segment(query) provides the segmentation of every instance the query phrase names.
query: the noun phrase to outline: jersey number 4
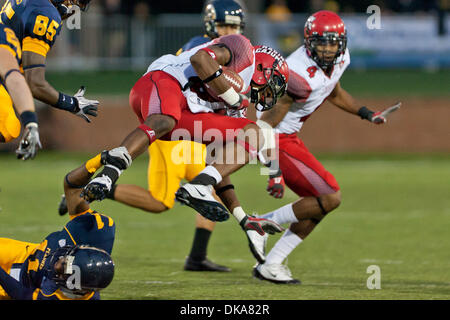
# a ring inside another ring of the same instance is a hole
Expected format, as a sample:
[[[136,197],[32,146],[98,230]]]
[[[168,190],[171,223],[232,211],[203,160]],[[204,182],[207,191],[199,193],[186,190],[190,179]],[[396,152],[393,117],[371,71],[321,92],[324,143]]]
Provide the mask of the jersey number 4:
[[[56,34],[58,27],[59,29],[59,25],[56,21],[52,20],[50,23],[48,17],[40,15],[39,14],[36,18],[35,24],[34,26],[33,33],[37,35],[38,36],[44,36],[44,34],[49,41],[53,41],[54,37]]]

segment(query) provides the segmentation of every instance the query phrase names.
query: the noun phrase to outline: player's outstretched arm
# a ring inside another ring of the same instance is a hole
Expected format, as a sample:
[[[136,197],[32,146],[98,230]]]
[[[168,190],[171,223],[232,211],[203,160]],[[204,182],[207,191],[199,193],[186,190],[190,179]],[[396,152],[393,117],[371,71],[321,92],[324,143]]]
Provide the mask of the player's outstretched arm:
[[[38,122],[35,112],[35,107],[33,98],[30,90],[24,78],[20,72],[18,63],[11,53],[7,49],[0,48],[0,74],[17,111],[19,115],[22,124],[25,128],[25,133],[17,151],[18,158],[25,160],[35,157],[38,147],[42,147],[39,137]]]
[[[375,124],[382,124],[386,123],[388,115],[393,112],[400,108],[401,103],[397,103],[397,104],[386,109],[381,111],[373,111],[364,106],[362,106],[345,90],[341,86],[339,82],[338,83],[330,95],[327,99],[329,101],[343,110],[361,117],[361,119],[365,119]]]
[[[103,165],[101,162],[101,154],[99,154],[93,158],[89,160],[81,166],[73,170],[66,175],[64,179],[64,193],[66,198],[67,206],[70,215],[75,215],[79,213],[83,212],[89,209],[89,205],[84,199],[80,197],[80,193],[82,192],[83,188],[90,180],[96,171]]]
[[[92,122],[88,116],[96,117],[98,109],[99,102],[95,100],[89,100],[84,97],[85,89],[82,85],[81,89],[73,96],[67,95],[61,92],[58,92],[51,84],[47,82],[45,75],[46,69],[46,57],[36,53],[28,51],[23,51],[23,66],[26,79],[30,87],[33,97],[56,108],[68,111],[82,118],[88,122]]]

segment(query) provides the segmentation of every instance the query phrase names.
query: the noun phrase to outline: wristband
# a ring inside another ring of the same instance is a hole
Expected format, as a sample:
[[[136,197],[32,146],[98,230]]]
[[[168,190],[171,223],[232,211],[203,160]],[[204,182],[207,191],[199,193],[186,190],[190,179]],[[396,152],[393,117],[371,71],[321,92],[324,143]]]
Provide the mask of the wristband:
[[[138,126],[138,129],[142,130],[147,136],[149,140],[149,143],[152,144],[156,139],[156,134],[154,130],[148,126],[144,124],[142,124]]]
[[[232,212],[233,216],[236,218],[239,223],[246,217],[248,216],[240,206],[235,208],[234,208]]]
[[[36,113],[32,111],[25,111],[19,115],[20,119],[23,126],[25,127],[30,123],[38,123],[38,121]]]
[[[220,98],[225,101],[228,105],[232,106],[239,102],[240,101],[240,97],[238,93],[235,91],[233,87],[230,87],[228,90],[217,96]]]
[[[56,105],[54,105],[54,107],[71,112],[76,112],[78,108],[78,102],[74,97],[64,94],[60,92],[59,95],[58,101]]]
[[[101,154],[98,154],[98,155],[91,159],[86,162],[85,167],[88,172],[92,174],[93,173],[94,173],[102,166],[101,159]]]
[[[219,68],[215,73],[203,80],[202,81],[203,83],[207,83],[219,77],[223,72],[222,68]]]
[[[371,121],[372,115],[375,113],[367,108],[367,107],[364,106],[359,109],[357,114],[362,118],[360,119],[365,119]]]
[[[211,49],[207,47],[205,48],[199,49],[206,52],[207,53],[215,60],[217,59],[217,57],[214,51]]]
[[[234,189],[234,185],[230,184],[227,185],[222,187],[221,187],[215,190],[217,196],[221,196],[219,195],[230,189]]]

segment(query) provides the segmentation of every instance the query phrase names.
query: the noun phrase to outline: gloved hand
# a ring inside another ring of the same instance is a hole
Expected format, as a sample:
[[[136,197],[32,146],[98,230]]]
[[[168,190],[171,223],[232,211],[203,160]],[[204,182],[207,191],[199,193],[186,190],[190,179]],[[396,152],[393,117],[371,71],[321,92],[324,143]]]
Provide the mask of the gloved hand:
[[[89,115],[95,117],[97,117],[97,113],[98,109],[99,101],[86,99],[84,96],[86,89],[83,85],[81,87],[76,94],[75,94],[73,98],[77,101],[78,107],[72,112],[76,115],[82,118],[88,122],[89,124],[91,121],[88,116]]]
[[[386,110],[376,112],[372,111],[365,107],[360,108],[358,112],[358,114],[362,119],[366,119],[375,124],[382,124],[386,123],[387,119],[386,119],[389,114],[399,109],[401,105],[400,101],[399,103],[395,104],[395,105],[385,109]]]
[[[26,125],[22,140],[21,140],[18,148],[16,151],[17,158],[24,160],[30,159],[34,159],[36,155],[38,147],[42,149],[42,145],[40,141],[38,127],[38,123],[32,122]]]
[[[278,172],[272,175],[269,175],[267,190],[271,196],[280,199],[283,197],[285,188],[285,182],[281,171],[279,168]]]

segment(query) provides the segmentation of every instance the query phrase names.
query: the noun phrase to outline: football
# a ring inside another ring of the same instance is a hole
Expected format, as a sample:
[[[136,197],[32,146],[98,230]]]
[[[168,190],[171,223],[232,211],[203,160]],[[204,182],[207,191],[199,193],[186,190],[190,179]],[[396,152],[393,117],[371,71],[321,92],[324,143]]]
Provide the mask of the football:
[[[228,68],[224,66],[222,67],[223,71],[223,75],[228,82],[234,89],[236,92],[241,93],[244,87],[244,82],[240,75],[231,69]],[[205,84],[205,87],[209,95],[216,101],[221,100],[218,96],[214,89],[207,84]]]

